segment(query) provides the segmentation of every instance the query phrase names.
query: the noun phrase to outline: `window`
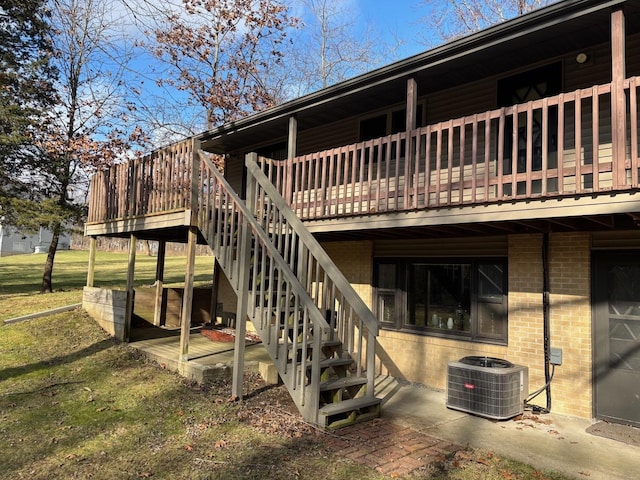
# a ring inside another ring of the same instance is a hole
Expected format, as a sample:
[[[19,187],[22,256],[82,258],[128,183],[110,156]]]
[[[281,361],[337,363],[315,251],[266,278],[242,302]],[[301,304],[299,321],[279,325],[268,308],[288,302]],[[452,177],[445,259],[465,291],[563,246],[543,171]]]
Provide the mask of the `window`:
[[[360,121],[360,141],[364,141],[382,137],[404,131],[406,130],[406,109],[400,109],[391,111],[367,118]],[[418,104],[416,111],[416,119],[417,126],[422,126],[422,116],[423,108],[422,104]]]
[[[391,329],[420,332],[426,334],[498,343],[507,343],[506,264],[505,259],[491,260],[473,260],[387,259],[380,259],[375,262],[375,306],[377,315],[382,327]]]

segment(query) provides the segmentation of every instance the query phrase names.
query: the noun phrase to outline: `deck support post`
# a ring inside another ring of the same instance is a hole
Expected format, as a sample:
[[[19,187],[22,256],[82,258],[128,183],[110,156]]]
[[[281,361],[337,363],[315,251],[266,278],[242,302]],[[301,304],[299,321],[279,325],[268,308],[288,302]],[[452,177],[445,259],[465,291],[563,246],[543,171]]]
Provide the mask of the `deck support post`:
[[[212,286],[211,297],[210,312],[210,316],[212,325],[216,324],[217,318],[218,289],[219,287],[219,277],[221,273],[221,270],[217,261],[214,256],[212,279],[213,277]]]
[[[248,219],[243,218],[239,244],[238,285],[238,296],[236,314],[236,326],[234,352],[232,387],[232,398],[242,399],[243,389],[244,359],[245,348],[246,328],[249,298],[249,272],[251,264],[251,247],[252,237]],[[255,182],[250,175],[247,178],[246,193],[247,191],[246,201],[252,213],[255,208],[256,189]],[[253,158],[254,162],[258,159]]]
[[[613,149],[614,189],[626,184],[626,171],[624,165],[626,157],[626,101],[624,87],[624,81],[626,76],[625,53],[625,17],[623,7],[618,7],[611,11],[611,46],[612,68],[612,119]]]
[[[407,91],[406,114],[406,129],[410,131],[416,129],[417,123],[417,82],[414,76],[407,80]]]
[[[91,287],[95,286],[94,285],[95,262],[96,254],[96,242],[97,244],[96,236],[91,236],[89,242],[89,255],[87,273],[87,277],[86,286]]]
[[[166,251],[166,241],[160,240],[158,245],[158,249],[156,269],[156,280],[155,278],[156,291],[154,305],[154,318],[153,323],[156,327],[161,325],[163,291],[164,272]]]
[[[184,291],[182,300],[181,323],[180,354],[180,361],[188,361],[188,354],[189,338],[191,327],[191,320],[193,297],[194,275],[198,228],[195,226],[190,226],[188,233],[187,260]]]
[[[137,241],[137,236],[131,233],[130,237],[130,241],[128,261],[126,293],[126,304],[124,324],[124,341],[129,343],[130,337],[131,327],[134,303],[134,298],[135,292],[134,287],[135,265]]]
[[[297,153],[297,140],[298,124],[296,115],[289,116],[289,123],[287,145],[287,165],[292,169],[292,161],[295,157]],[[285,184],[284,195],[283,195],[287,202],[290,202],[292,198],[294,185],[293,182],[293,171],[288,171],[284,180]]]

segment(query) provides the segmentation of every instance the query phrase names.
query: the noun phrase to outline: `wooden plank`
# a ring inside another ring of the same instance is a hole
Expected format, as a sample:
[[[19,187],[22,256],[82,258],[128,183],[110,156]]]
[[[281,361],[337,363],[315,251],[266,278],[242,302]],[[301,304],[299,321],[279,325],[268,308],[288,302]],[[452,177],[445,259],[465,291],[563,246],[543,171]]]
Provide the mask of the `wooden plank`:
[[[599,99],[597,87],[594,87],[592,93],[592,119],[591,123],[592,127],[592,165],[593,169],[592,174],[592,188],[595,193],[600,190],[600,174],[599,141],[600,132],[599,115]]]
[[[156,270],[156,290],[154,300],[154,312],[153,325],[160,326],[161,322],[162,304],[165,260],[166,252],[166,241],[159,240],[158,247]]]
[[[638,77],[634,77],[629,81],[630,103],[631,147],[631,187],[637,188],[639,184],[638,171],[640,167],[639,163],[638,138],[638,99],[637,95],[638,81]]]
[[[96,237],[91,235],[89,242],[89,255],[87,271],[87,275],[86,286],[90,287],[94,287],[95,263],[97,246],[96,248]]]
[[[129,342],[132,317],[133,313],[134,291],[135,262],[136,256],[137,236],[131,233],[129,240],[130,244],[128,260],[127,281],[126,290],[127,294],[126,309],[124,328],[124,341]]]
[[[611,48],[612,70],[612,122],[614,167],[613,188],[617,189],[626,184],[624,164],[626,154],[626,103],[624,87],[624,81],[626,76],[625,51],[625,18],[623,6],[615,6],[611,13]]]
[[[181,323],[180,356],[180,361],[188,361],[189,355],[189,339],[191,324],[191,319],[193,300],[194,272],[195,270],[195,258],[198,228],[193,226],[189,228],[187,250],[184,295],[182,304]]]

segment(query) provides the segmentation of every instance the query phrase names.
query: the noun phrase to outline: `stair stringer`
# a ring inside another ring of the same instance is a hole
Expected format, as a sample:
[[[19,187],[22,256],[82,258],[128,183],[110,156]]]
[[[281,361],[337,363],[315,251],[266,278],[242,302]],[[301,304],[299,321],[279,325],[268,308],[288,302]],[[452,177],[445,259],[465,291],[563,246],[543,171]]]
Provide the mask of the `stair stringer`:
[[[299,411],[307,421],[328,427],[378,415],[380,402],[375,398],[372,385],[375,335],[369,328],[367,357],[369,368],[364,372],[361,363],[364,326],[360,323],[359,350],[354,349],[355,335],[349,336],[350,347],[346,349],[340,336],[347,324],[346,317],[341,313],[348,297],[360,299],[355,292],[347,292],[338,299],[328,298],[326,291],[319,296],[318,278],[315,283],[308,280],[321,269],[300,236],[282,232],[290,226],[281,220],[293,212],[282,213],[284,200],[280,197],[278,208],[269,207],[269,213],[254,213],[257,200],[256,183],[248,182],[247,202],[241,200],[204,152],[200,152],[200,184],[198,188],[198,227],[212,249],[219,265],[237,294],[247,299],[246,311]],[[333,403],[340,402],[347,395],[346,412],[334,404],[328,413],[321,410],[321,393]],[[334,285],[323,265],[322,285]],[[312,245],[311,249],[316,253],[320,245]],[[327,381],[330,375],[334,377],[333,383]]]

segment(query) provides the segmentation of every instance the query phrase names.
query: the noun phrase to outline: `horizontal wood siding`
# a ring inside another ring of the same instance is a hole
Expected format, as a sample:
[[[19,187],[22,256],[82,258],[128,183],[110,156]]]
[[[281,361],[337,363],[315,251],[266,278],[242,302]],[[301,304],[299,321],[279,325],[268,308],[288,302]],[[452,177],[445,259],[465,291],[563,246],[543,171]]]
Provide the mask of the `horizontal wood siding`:
[[[426,123],[431,124],[475,113],[494,109],[497,103],[496,84],[496,78],[483,79],[483,80],[441,91],[427,96],[426,105]]]
[[[441,239],[389,240],[378,240],[374,242],[374,257],[414,257],[418,258],[433,257],[491,257],[506,256],[508,252],[508,243],[507,236],[498,236],[480,237],[450,238],[445,241]]]
[[[358,141],[359,127],[358,117],[351,117],[317,127],[304,130],[299,130],[297,141],[297,155],[303,155],[344,145],[356,143]]]
[[[603,84],[611,81],[611,57],[610,44],[604,43],[593,47],[589,49],[572,52],[571,54],[563,58],[564,72],[563,86],[564,91],[571,91],[580,88],[586,88],[592,85]],[[588,55],[587,61],[582,64],[577,63],[575,59],[578,53],[584,53]]]
[[[636,76],[640,75],[640,34],[628,36],[626,44],[626,61],[627,77]]]
[[[233,154],[228,156],[225,162],[224,174],[225,178],[234,189],[234,190],[240,194],[244,189],[243,184],[244,174],[243,172],[244,158],[238,154]]]

